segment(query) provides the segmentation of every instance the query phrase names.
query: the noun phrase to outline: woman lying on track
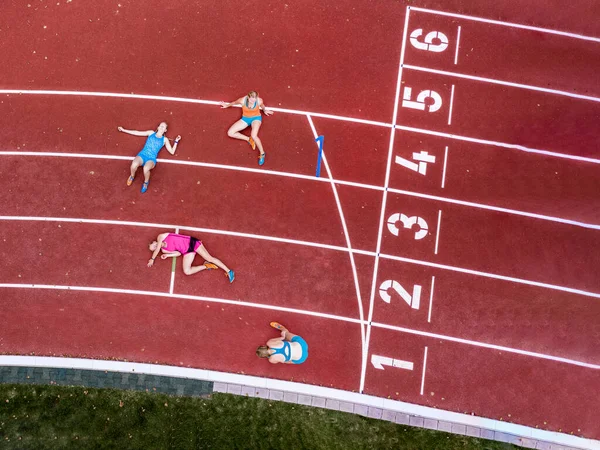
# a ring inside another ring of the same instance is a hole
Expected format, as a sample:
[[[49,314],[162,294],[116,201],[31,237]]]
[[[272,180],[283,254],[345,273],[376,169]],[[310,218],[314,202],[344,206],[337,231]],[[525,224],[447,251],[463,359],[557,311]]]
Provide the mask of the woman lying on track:
[[[151,130],[143,131],[128,130],[118,126],[119,131],[136,136],[148,136],[144,147],[133,160],[130,168],[131,174],[127,181],[128,187],[133,183],[137,169],[142,165],[145,178],[141,191],[143,193],[147,192],[150,176],[150,171],[154,168],[157,163],[157,155],[164,145],[170,154],[174,154],[181,137],[178,135],[172,147],[169,140],[164,134],[167,130],[167,126],[166,122],[161,122],[156,131]]]
[[[275,364],[279,363],[294,364],[301,364],[308,358],[308,345],[305,340],[301,337],[291,333],[283,326],[276,322],[271,322],[270,326],[281,331],[281,337],[269,339],[265,346],[258,346],[256,353],[259,358],[268,358],[270,363]]]
[[[274,111],[268,110],[256,91],[251,91],[249,94],[230,103],[220,102],[221,108],[228,108],[235,105],[242,105],[242,118],[234,123],[229,129],[227,133],[229,137],[247,141],[254,151],[257,145],[259,150],[258,163],[261,167],[264,163],[265,155],[261,140],[258,137],[258,132],[260,128],[262,121],[260,110],[262,109],[266,115],[272,115]],[[249,138],[240,132],[249,126],[251,127],[251,135]]]
[[[149,245],[149,249],[154,253],[146,266],[152,267],[159,252],[162,251],[161,259],[183,255],[183,272],[187,275],[192,275],[201,271],[220,268],[224,271],[230,283],[234,281],[235,276],[234,271],[229,269],[221,260],[211,256],[203,245],[201,241],[193,237],[174,233],[163,233],[158,235],[156,240]],[[205,261],[203,265],[196,266],[192,266],[196,254],[200,255]]]

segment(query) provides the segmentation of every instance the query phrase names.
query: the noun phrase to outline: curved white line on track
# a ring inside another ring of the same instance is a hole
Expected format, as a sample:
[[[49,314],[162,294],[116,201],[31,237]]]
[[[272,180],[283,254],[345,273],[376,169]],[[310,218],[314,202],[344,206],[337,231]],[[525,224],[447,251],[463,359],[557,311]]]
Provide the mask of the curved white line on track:
[[[0,221],[64,222],[62,223],[132,226],[151,228],[172,229],[177,227],[182,230],[229,236],[263,240],[273,242],[305,246],[314,248],[331,250],[343,252],[348,252],[387,259],[444,270],[522,284],[570,293],[595,298],[600,298],[600,293],[534,281],[458,267],[398,256],[357,249],[350,250],[346,247],[330,245],[323,243],[296,240],[271,236],[251,234],[231,231],[180,225],[111,220],[49,217],[21,216],[0,216]]]
[[[520,145],[470,137],[398,125],[393,122],[392,124],[356,118],[321,113],[270,107],[273,111],[298,115],[310,116],[363,124],[399,129],[406,131],[435,136],[445,137],[450,139],[476,143],[549,156],[566,159],[600,164],[600,159],[582,157],[560,153],[542,149],[535,149]],[[139,94],[126,94],[99,92],[71,91],[37,90],[28,90],[0,89],[0,94],[29,95],[58,95],[104,97],[121,98],[142,99],[213,105],[217,105],[220,103],[216,101],[177,97],[162,96]]]
[[[188,300],[239,306],[284,312],[333,320],[349,323],[371,326],[423,337],[441,340],[493,350],[497,350],[536,358],[583,367],[600,371],[600,365],[547,354],[509,347],[440,334],[375,322],[366,322],[355,318],[342,316],[314,311],[296,309],[287,307],[228,299],[163,292],[83,286],[0,283],[0,289],[34,289],[117,294],[169,298],[177,300]]]
[[[516,215],[591,229],[600,230],[600,224],[591,223],[517,210],[496,206],[428,194],[393,188],[388,188],[388,191],[398,194],[476,208]],[[239,166],[235,166],[212,163],[163,159],[158,158],[159,162],[167,164],[183,165],[206,168],[211,168],[285,177],[327,183],[331,180],[308,175]],[[128,156],[50,152],[0,151],[0,156],[22,156],[80,158],[131,161],[132,158]],[[334,179],[335,184],[380,191],[385,190],[383,186],[370,185],[356,182]]]
[[[337,389],[269,378],[247,375],[219,372],[211,370],[143,363],[75,358],[47,357],[41,356],[0,355],[0,366],[21,367],[59,368],[81,370],[95,370],[122,373],[133,373],[201,380],[295,393],[353,403],[416,416],[481,428],[530,439],[589,450],[600,450],[600,441],[525,426],[497,420],[434,408]]]
[[[342,207],[333,176],[327,161],[326,155],[324,150],[322,150],[322,161],[326,169],[331,186],[334,195],[346,241],[356,293],[360,320],[364,323],[364,314],[359,282],[350,238]],[[319,137],[310,115],[307,115],[308,122],[313,133],[315,140]],[[365,327],[361,325],[361,342],[364,355],[365,339]]]

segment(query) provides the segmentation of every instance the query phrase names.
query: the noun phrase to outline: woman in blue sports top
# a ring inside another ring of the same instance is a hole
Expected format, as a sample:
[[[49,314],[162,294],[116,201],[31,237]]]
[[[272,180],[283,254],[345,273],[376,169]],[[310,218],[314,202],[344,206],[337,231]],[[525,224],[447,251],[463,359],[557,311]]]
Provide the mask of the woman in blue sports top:
[[[130,168],[131,174],[127,181],[128,187],[133,183],[137,169],[142,165],[145,178],[141,191],[143,193],[147,192],[150,176],[150,172],[155,166],[157,162],[157,155],[164,145],[170,154],[174,154],[181,137],[178,134],[172,147],[169,140],[165,135],[167,128],[167,122],[161,122],[156,131],[151,130],[143,131],[128,130],[118,126],[119,131],[136,136],[148,136],[144,147],[133,160]]]
[[[290,364],[301,364],[308,358],[308,345],[305,340],[301,337],[291,333],[283,326],[276,322],[271,322],[271,326],[281,331],[281,337],[277,338],[273,338],[267,341],[266,345],[258,347],[256,353],[259,358],[268,358],[269,362],[273,364],[281,363]]]

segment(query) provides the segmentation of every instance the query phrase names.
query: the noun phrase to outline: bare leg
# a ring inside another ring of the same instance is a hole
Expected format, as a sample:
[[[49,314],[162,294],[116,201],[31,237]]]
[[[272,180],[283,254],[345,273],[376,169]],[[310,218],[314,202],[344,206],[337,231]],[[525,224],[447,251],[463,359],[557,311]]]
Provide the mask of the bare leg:
[[[257,120],[256,120],[252,122],[251,127],[252,128],[251,132],[251,136],[252,138],[255,142],[258,148],[261,155],[265,153],[264,152],[261,140],[258,137],[258,132],[260,128],[261,124],[261,121]]]
[[[141,157],[137,156],[133,159],[131,166],[130,167],[131,180],[132,182],[134,178],[138,168],[143,164],[143,161]]]
[[[155,167],[155,163],[152,161],[147,161],[143,168],[145,179],[145,183],[148,183],[150,178],[150,171]]]
[[[186,275],[192,275],[201,271],[206,270],[206,267],[203,265],[192,267],[192,264],[195,257],[195,253],[189,253],[184,255],[182,260],[183,270]]]
[[[227,273],[229,273],[230,269],[220,260],[210,255],[206,248],[201,244],[196,251],[204,260],[212,263],[216,265]]]
[[[249,137],[245,136],[239,132],[241,131],[248,127],[248,126],[244,121],[240,119],[240,120],[236,121],[229,129],[227,133],[229,137],[246,141],[247,142],[249,141]]]

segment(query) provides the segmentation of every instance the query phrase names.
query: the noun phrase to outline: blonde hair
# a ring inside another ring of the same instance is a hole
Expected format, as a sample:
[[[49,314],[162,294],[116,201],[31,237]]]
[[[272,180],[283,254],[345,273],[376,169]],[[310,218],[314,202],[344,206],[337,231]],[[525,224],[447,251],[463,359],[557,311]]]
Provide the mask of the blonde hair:
[[[250,91],[248,94],[248,97],[250,97],[254,95],[255,96],[258,98],[258,92],[253,90],[254,91]]]
[[[262,345],[264,346],[259,346],[256,351],[256,355],[260,358],[267,358],[270,356],[269,351],[269,347]]]

